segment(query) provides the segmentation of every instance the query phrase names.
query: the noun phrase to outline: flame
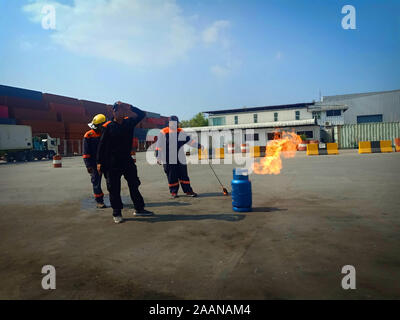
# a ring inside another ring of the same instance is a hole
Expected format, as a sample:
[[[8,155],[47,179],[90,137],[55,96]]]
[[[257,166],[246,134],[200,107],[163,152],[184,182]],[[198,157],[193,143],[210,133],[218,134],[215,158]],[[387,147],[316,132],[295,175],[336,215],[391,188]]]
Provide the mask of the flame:
[[[281,155],[282,155],[286,158],[292,158],[295,156],[298,144],[301,143],[301,138],[293,132],[283,132],[285,131],[274,134],[274,140],[269,141],[266,148],[266,156],[259,161],[253,163],[253,172],[257,174],[279,174],[282,168],[282,164]]]

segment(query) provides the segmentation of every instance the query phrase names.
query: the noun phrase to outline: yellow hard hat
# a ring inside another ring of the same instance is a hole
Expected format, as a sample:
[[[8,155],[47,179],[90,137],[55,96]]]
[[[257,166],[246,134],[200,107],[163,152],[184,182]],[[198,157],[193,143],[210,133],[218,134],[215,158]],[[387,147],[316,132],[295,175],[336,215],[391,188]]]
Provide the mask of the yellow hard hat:
[[[101,114],[98,114],[93,118],[92,122],[87,125],[92,129],[96,129],[95,130],[102,124],[106,122],[106,118],[105,115]]]
[[[106,118],[105,115],[101,114],[99,114],[95,116],[92,121],[92,124],[97,126],[105,122],[106,122]]]

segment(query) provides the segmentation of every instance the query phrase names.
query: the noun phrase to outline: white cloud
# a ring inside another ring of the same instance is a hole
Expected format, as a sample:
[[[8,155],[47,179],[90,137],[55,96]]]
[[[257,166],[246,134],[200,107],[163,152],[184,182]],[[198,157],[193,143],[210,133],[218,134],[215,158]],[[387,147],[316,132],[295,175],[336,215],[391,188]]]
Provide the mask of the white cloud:
[[[210,44],[215,43],[220,40],[221,36],[221,31],[226,28],[230,26],[230,22],[226,20],[220,20],[215,22],[210,26],[203,31],[202,36],[203,41],[207,44]],[[226,38],[222,38],[222,41],[226,43]]]
[[[56,7],[56,31],[49,31],[51,38],[54,42],[72,52],[85,55],[101,57],[136,66],[167,65],[186,57],[187,53],[196,45],[196,30],[191,26],[174,0],[86,0],[75,0],[72,6],[64,5],[56,1],[35,0],[23,7],[24,11],[29,14],[32,22],[41,23],[42,16],[41,10],[44,5],[51,4]]]
[[[156,67],[170,65],[190,57],[190,53],[196,52],[195,48],[203,43],[207,45],[207,49],[218,48],[217,56],[210,51],[211,57],[205,57],[211,64],[210,72],[217,77],[224,77],[230,74],[240,63],[234,62],[230,40],[226,31],[232,24],[226,20],[218,20],[204,28],[199,27],[199,18],[197,14],[184,16],[183,12],[175,0],[74,0],[71,5],[62,4],[57,0],[31,0],[28,4],[23,6],[23,10],[29,17],[31,21],[41,26],[43,17],[42,8],[47,5],[54,5],[56,13],[56,30],[45,30],[53,43],[75,54],[108,59],[136,67]],[[27,49],[29,45],[25,44],[21,47]]]
[[[230,72],[230,68],[226,66],[216,65],[215,65],[210,68],[211,72],[218,77],[223,77],[227,76]]]
[[[211,73],[218,77],[222,78],[227,76],[231,74],[241,66],[241,61],[238,59],[233,59],[228,57],[227,61],[224,63],[215,65],[210,68]]]
[[[29,41],[27,41],[23,40],[19,42],[20,48],[20,49],[24,51],[28,51],[32,50],[35,46],[35,44]]]

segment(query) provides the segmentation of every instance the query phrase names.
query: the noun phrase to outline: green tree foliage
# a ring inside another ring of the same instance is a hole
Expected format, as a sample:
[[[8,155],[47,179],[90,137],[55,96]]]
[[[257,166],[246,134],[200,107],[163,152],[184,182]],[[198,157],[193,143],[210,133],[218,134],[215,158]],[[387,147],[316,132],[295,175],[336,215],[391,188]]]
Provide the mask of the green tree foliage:
[[[199,127],[208,126],[208,120],[201,112],[197,114],[191,119],[189,120],[184,120],[180,122],[181,127]]]

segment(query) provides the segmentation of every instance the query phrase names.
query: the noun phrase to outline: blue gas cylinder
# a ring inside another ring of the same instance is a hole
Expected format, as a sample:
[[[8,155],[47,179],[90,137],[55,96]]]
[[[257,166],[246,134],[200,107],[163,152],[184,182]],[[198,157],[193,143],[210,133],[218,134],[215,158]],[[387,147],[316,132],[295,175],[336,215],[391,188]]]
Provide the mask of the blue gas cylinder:
[[[231,183],[232,189],[231,196],[232,194],[232,202],[233,210],[239,212],[247,212],[252,211],[252,198],[251,183],[248,176],[248,169],[237,168],[233,170],[233,179]]]

